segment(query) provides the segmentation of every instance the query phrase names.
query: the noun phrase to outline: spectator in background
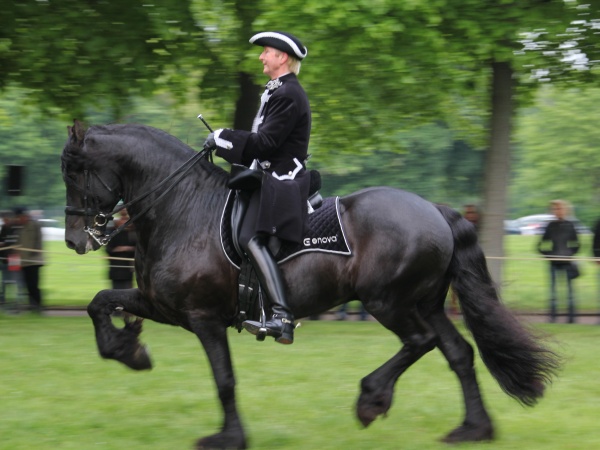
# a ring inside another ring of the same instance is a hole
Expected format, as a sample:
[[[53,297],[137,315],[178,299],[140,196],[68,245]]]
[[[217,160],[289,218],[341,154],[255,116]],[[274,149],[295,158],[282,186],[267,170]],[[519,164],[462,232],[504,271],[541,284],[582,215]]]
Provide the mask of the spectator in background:
[[[599,219],[596,224],[594,229],[593,240],[593,257],[598,258],[596,261],[597,264],[600,265],[600,219]]]
[[[41,313],[42,307],[42,296],[39,284],[39,280],[40,268],[44,265],[42,233],[40,223],[33,219],[25,207],[17,207],[14,209],[15,221],[15,226],[19,227],[17,244],[19,248],[18,251],[20,257],[21,269],[28,294],[30,311]]]
[[[479,232],[480,220],[479,208],[473,204],[468,204],[463,206],[463,217],[471,223],[473,224],[477,232]]]
[[[337,311],[336,313],[337,319],[341,321],[346,320],[348,313],[348,303],[343,303]],[[365,308],[362,302],[360,302],[360,306],[359,313],[361,322],[362,321],[366,321],[368,318],[368,313]]]
[[[136,236],[132,226],[128,226],[123,230],[117,234],[110,240],[106,246],[106,250],[109,256],[109,279],[111,280],[113,289],[129,289],[133,288],[134,269],[134,264],[132,260],[135,254]],[[115,218],[113,222],[113,226],[107,229],[108,234],[123,225],[129,220],[128,210],[124,209],[119,212],[119,217]]]
[[[2,277],[0,287],[0,305],[4,304],[6,300],[6,284],[13,281],[11,271],[9,271],[9,256],[14,253],[14,250],[5,248],[15,245],[17,238],[14,229],[12,225],[13,217],[12,213],[5,211],[1,213],[0,244],[0,272]]]
[[[568,323],[575,323],[575,303],[572,280],[578,276],[577,267],[574,262],[567,260],[578,252],[580,245],[576,229],[573,223],[567,219],[570,213],[569,204],[563,200],[553,200],[550,204],[551,212],[556,216],[555,220],[549,222],[538,244],[538,251],[549,258],[557,258],[550,261],[550,276],[551,280],[550,293],[550,321],[555,323],[557,312],[557,276],[562,273],[567,283],[568,299]]]
[[[593,255],[596,259],[596,265],[600,266],[600,218],[596,224],[594,230],[592,247],[593,251]],[[597,289],[598,301],[600,305],[600,267],[597,274],[598,279],[597,280]]]

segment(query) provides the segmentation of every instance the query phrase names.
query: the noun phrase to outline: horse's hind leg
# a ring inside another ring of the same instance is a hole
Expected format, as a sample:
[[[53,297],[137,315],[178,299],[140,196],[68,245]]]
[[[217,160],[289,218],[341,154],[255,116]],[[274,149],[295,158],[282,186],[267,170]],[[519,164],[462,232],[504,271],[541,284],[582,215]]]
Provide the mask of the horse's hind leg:
[[[472,346],[464,339],[452,323],[443,312],[439,311],[426,318],[439,336],[438,346],[448,361],[451,369],[455,372],[460,381],[464,399],[465,409],[465,417],[461,425],[448,434],[442,441],[449,443],[489,440],[493,439],[494,435],[493,425],[483,403],[474,368],[474,354]]]
[[[387,328],[396,333],[404,344],[400,351],[384,364],[361,380],[361,391],[356,408],[356,414],[361,423],[366,427],[380,415],[385,415],[391,406],[393,395],[394,386],[397,380],[411,365],[436,346],[436,335],[415,311],[407,316],[392,327],[389,323],[382,322]]]
[[[99,292],[88,306],[87,311],[92,320],[94,325],[97,344],[100,355],[104,358],[117,360],[134,370],[150,369],[152,365],[150,357],[146,347],[139,342],[138,337],[142,330],[142,319],[138,318],[133,319],[126,316],[124,328],[116,328],[112,321],[111,316],[115,311],[127,311],[140,317],[152,318],[152,312],[144,305],[137,289],[126,289],[122,290],[104,290]]]

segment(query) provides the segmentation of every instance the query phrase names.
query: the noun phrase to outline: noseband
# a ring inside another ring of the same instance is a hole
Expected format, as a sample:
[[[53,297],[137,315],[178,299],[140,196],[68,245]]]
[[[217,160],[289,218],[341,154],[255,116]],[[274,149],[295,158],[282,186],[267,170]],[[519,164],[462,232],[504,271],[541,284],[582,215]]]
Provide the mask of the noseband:
[[[85,217],[84,231],[101,246],[105,245],[116,235],[125,229],[128,225],[144,215],[169,192],[174,188],[197,162],[208,156],[212,163],[212,149],[206,148],[194,155],[152,189],[128,202],[117,206],[109,212],[100,210],[99,205],[100,201],[97,196],[93,196],[92,204],[90,208],[91,184],[92,175],[99,180],[105,189],[112,193],[115,191],[94,171],[84,170],[84,184],[83,189],[79,188],[72,179],[67,178],[69,183],[73,185],[83,193],[83,209],[66,205],[65,214]],[[133,216],[127,221],[107,235],[100,229],[106,226],[116,213],[138,203],[148,196],[169,183],[171,183],[158,197],[139,213]]]
[[[112,218],[113,214],[123,208],[120,207],[109,212],[99,210],[100,201],[97,195],[93,195],[91,187],[92,178],[94,177],[99,180],[103,187],[109,192],[113,193],[115,191],[95,172],[91,172],[87,169],[84,169],[84,177],[83,188],[79,188],[73,179],[67,177],[68,183],[83,193],[83,208],[79,208],[72,206],[65,207],[65,214],[70,215],[83,216],[85,219],[84,232],[91,236],[95,241],[101,245],[108,243],[108,239],[105,242],[103,233],[99,228],[105,227]]]

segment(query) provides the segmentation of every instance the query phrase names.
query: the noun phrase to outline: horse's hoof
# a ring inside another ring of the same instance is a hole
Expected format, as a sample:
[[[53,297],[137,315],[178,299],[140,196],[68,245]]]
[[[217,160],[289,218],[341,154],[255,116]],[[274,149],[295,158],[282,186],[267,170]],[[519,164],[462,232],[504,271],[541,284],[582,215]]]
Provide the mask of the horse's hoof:
[[[139,371],[152,369],[152,363],[149,352],[145,345],[139,345],[136,350],[133,354],[132,357],[122,361],[125,365],[134,370],[138,370]]]
[[[364,414],[362,413],[358,413],[357,416],[358,419],[364,428],[366,428],[375,420],[377,416]]]
[[[365,386],[364,381],[362,384],[362,390],[357,402],[355,412],[358,419],[365,428],[367,427],[380,416],[386,417],[392,403],[393,389],[381,389],[376,392]]]
[[[143,325],[144,319],[130,314],[125,312],[124,311],[123,316],[125,325],[125,329],[132,332],[137,336],[141,334]]]
[[[489,422],[484,424],[476,425],[466,425],[464,424],[455,429],[442,439],[442,442],[451,444],[455,443],[464,442],[490,441],[494,439],[494,432],[493,427]]]
[[[239,436],[233,436],[230,434],[219,433],[199,439],[196,443],[195,449],[198,450],[219,449],[226,450],[242,450],[247,448],[245,437],[243,435]]]

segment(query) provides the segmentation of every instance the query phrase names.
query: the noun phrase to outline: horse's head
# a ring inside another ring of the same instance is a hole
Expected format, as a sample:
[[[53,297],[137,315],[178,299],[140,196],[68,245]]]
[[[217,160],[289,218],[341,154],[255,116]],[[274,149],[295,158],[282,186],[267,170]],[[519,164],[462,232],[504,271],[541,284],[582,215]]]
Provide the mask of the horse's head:
[[[94,139],[88,135],[81,122],[75,119],[73,127],[68,127],[68,138],[62,154],[62,174],[65,182],[67,203],[66,212],[65,240],[67,246],[81,255],[91,250],[96,250],[101,246],[96,237],[103,235],[108,221],[114,208],[121,198],[121,185],[117,173],[110,168],[110,164],[103,158],[102,152],[94,147]]]

